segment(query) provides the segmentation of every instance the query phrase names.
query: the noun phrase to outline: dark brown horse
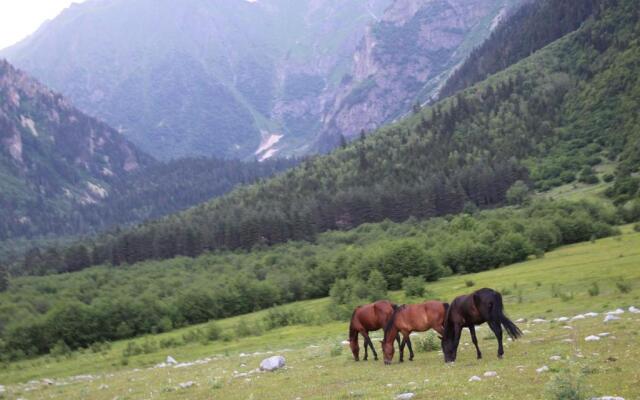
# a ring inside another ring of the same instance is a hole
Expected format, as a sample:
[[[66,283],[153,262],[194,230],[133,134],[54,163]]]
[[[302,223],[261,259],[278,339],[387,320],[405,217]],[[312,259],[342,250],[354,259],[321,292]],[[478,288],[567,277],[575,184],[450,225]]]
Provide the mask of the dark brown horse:
[[[491,289],[483,288],[471,294],[457,297],[451,304],[447,312],[445,320],[445,329],[442,341],[442,349],[444,354],[445,362],[455,362],[462,329],[466,326],[470,331],[471,337],[476,349],[478,359],[482,358],[475,331],[475,326],[487,322],[498,340],[498,357],[502,358],[504,352],[503,348],[502,325],[506,330],[509,336],[514,340],[522,335],[520,329],[510,320],[504,314],[501,294]]]
[[[364,337],[365,354],[363,360],[367,361],[368,357],[367,347],[370,347],[376,361],[378,357],[372,342],[369,337],[368,332],[383,329],[386,325],[394,310],[397,306],[386,300],[382,300],[374,303],[357,307],[353,312],[349,328],[349,337],[350,345],[355,361],[359,361],[359,355],[358,332]],[[400,345],[399,334],[396,339]]]
[[[385,328],[385,334],[382,343],[385,364],[390,364],[393,358],[394,354],[393,338],[402,333],[403,339],[400,345],[400,362],[403,362],[404,345],[408,346],[410,354],[409,360],[413,361],[414,355],[409,337],[412,332],[422,332],[433,329],[442,335],[444,331],[444,320],[448,304],[437,301],[428,301],[420,304],[403,305],[396,308]]]

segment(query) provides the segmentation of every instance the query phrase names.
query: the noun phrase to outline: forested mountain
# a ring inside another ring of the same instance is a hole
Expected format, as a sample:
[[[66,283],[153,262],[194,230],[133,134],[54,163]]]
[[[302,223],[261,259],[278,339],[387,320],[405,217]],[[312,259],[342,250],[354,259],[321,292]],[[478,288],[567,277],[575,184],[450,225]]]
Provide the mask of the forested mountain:
[[[119,133],[105,124],[78,111],[62,96],[51,91],[4,61],[0,62],[0,242],[9,239],[53,235],[78,235],[100,231],[119,224],[127,225],[179,211],[227,192],[239,184],[251,183],[295,165],[297,160],[278,160],[261,163],[214,159],[185,159],[161,164],[138,150]]]
[[[575,30],[599,8],[599,2],[595,0],[568,0],[561,1],[545,0],[527,2],[496,28],[482,45],[475,49],[461,67],[457,69],[442,88],[439,94],[439,98],[444,98],[485,79],[490,75],[494,74],[527,57],[548,44]]]
[[[190,155],[264,159],[279,155],[300,154],[329,149],[337,142],[338,133],[353,137],[363,129],[370,130],[408,111],[416,100],[426,98],[490,31],[509,6],[520,0],[259,0],[184,0],[177,2],[150,0],[89,0],[71,7],[26,40],[0,54],[65,95],[83,110],[104,119],[141,148],[159,159],[172,159]]]
[[[599,180],[592,167],[606,161],[617,165],[614,189],[609,193],[623,199],[638,195],[638,178],[633,175],[640,165],[639,108],[640,11],[633,0],[607,0],[599,3],[593,17],[577,30],[501,72],[396,124],[385,127],[326,156],[305,161],[298,167],[278,177],[247,187],[185,212],[108,237],[103,237],[83,251],[92,254],[92,263],[129,263],[154,258],[169,258],[179,255],[193,256],[208,250],[227,248],[248,248],[300,239],[313,240],[317,232],[335,229],[349,229],[362,223],[388,219],[400,221],[412,216],[420,218],[459,212],[467,205],[490,207],[504,203],[506,192],[517,179],[527,181],[543,189],[579,179],[588,182]]]
[[[13,236],[27,236],[44,231],[64,231],[67,227],[63,215],[76,205],[97,203],[106,197],[109,183],[151,163],[151,158],[140,152],[119,133],[105,124],[78,111],[62,96],[51,91],[5,61],[0,59],[0,240]]]

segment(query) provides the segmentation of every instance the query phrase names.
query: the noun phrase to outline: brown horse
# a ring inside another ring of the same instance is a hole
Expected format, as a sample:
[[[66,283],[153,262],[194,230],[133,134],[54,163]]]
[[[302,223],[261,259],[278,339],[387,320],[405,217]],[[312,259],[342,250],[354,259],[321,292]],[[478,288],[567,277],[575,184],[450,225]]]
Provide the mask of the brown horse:
[[[359,361],[359,355],[358,332],[364,337],[365,354],[363,360],[367,361],[368,357],[367,347],[371,347],[375,361],[379,358],[369,337],[368,332],[384,328],[397,306],[386,300],[382,300],[374,303],[357,307],[353,312],[349,328],[349,337],[350,345],[355,361]],[[400,346],[399,334],[396,338]]]
[[[475,326],[487,322],[498,340],[498,357],[502,358],[504,352],[503,348],[502,325],[506,330],[509,336],[514,340],[522,335],[520,329],[510,320],[505,316],[501,294],[491,289],[483,288],[471,294],[456,297],[447,311],[445,322],[445,330],[442,341],[442,349],[444,354],[445,362],[455,362],[462,329],[466,326],[469,330],[476,349],[478,359],[482,358],[475,331]]]
[[[395,310],[385,328],[384,338],[382,344],[385,364],[390,364],[393,358],[394,354],[393,338],[402,333],[403,339],[400,345],[400,362],[404,362],[403,358],[404,346],[408,346],[410,354],[409,360],[413,361],[414,355],[411,344],[409,339],[412,332],[422,332],[433,329],[442,335],[444,331],[444,320],[448,304],[437,301],[428,301],[423,303],[399,306]]]

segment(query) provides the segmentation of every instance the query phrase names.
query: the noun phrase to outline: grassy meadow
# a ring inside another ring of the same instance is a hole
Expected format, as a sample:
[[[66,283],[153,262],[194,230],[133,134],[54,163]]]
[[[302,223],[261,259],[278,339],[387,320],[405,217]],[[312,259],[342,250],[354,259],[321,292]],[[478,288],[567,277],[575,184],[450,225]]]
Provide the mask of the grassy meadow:
[[[491,287],[503,292],[507,314],[513,319],[525,318],[529,321],[518,324],[525,333],[521,340],[506,343],[505,358],[499,361],[495,356],[497,344],[486,325],[481,327],[478,334],[484,359],[477,361],[467,330],[463,334],[458,360],[454,365],[445,365],[439,351],[417,351],[415,361],[398,364],[396,355],[393,365],[385,367],[381,361],[353,362],[348,346],[341,343],[347,339],[347,322],[330,322],[291,326],[268,331],[261,335],[236,339],[229,336],[241,320],[249,325],[264,318],[268,310],[216,322],[226,340],[189,344],[128,357],[122,356],[128,345],[182,337],[197,328],[206,329],[207,325],[191,327],[169,333],[115,343],[109,348],[95,353],[87,350],[57,357],[49,356],[4,365],[0,371],[0,384],[5,385],[4,398],[45,399],[279,399],[351,398],[391,399],[403,392],[416,393],[415,399],[493,398],[510,399],[573,398],[552,396],[553,391],[572,386],[586,396],[615,395],[629,399],[640,398],[639,342],[640,315],[628,312],[628,306],[640,306],[640,235],[627,226],[620,236],[563,247],[541,258],[486,272],[446,278],[427,286],[429,297],[445,300],[481,287]],[[286,357],[288,367],[273,373],[253,373],[263,358],[277,354]],[[325,314],[330,304],[329,298],[297,303],[291,306],[316,315]],[[597,317],[562,323],[551,321],[559,317],[568,317],[587,312],[600,313]],[[620,320],[603,323],[603,313],[620,307],[626,309]],[[154,368],[170,355],[184,365]],[[402,292],[394,292],[389,296],[396,302],[418,302],[416,298],[405,298]],[[610,333],[599,341],[587,342],[585,336]],[[416,349],[426,335],[422,334],[413,338]],[[486,371],[497,371],[497,377],[483,377]],[[474,374],[483,378],[478,382],[467,381]],[[539,373],[535,370],[546,365],[549,371]],[[532,323],[536,317],[550,322]],[[553,356],[561,356],[561,361],[549,360]],[[381,331],[373,336],[380,339]]]

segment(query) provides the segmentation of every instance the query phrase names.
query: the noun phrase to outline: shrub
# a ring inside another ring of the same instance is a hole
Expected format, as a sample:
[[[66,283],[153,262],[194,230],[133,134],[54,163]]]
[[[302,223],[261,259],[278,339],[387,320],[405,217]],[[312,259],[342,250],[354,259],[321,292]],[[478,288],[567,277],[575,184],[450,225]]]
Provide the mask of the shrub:
[[[568,375],[556,375],[553,379],[546,387],[550,399],[557,400],[585,400],[591,397],[586,395],[582,384],[579,379],[576,379]]]
[[[210,341],[216,341],[220,339],[222,330],[221,329],[219,325],[215,323],[210,323],[206,328],[206,338]]]
[[[50,353],[53,356],[58,357],[62,356],[67,357],[71,355],[72,351],[70,347],[64,342],[64,341],[60,340],[51,348]]]
[[[138,355],[143,353],[143,350],[141,346],[136,343],[132,341],[131,341],[127,343],[127,345],[123,351],[123,359],[127,359],[127,361],[129,357]]]
[[[466,287],[471,287],[475,286],[475,282],[472,280],[466,280],[465,283]]]
[[[333,345],[330,351],[330,355],[334,357],[340,356],[342,354],[343,350],[343,348],[341,344],[338,343]]]
[[[593,282],[591,286],[588,290],[588,294],[592,297],[598,296],[600,292],[599,286],[597,282]]]
[[[528,186],[522,181],[518,180],[507,190],[506,195],[507,202],[512,205],[519,205],[524,203],[528,199],[530,190]]]
[[[431,352],[440,350],[441,347],[438,339],[433,332],[429,331],[425,336],[419,339],[416,347],[418,351],[425,352]]]
[[[616,286],[618,290],[622,293],[628,293],[630,292],[632,288],[631,284],[620,279],[621,280],[616,281]]]
[[[407,297],[423,297],[425,292],[425,282],[424,278],[420,277],[405,277],[402,282],[402,287]]]
[[[633,227],[633,230],[636,232],[640,232],[640,223],[636,223]]]

